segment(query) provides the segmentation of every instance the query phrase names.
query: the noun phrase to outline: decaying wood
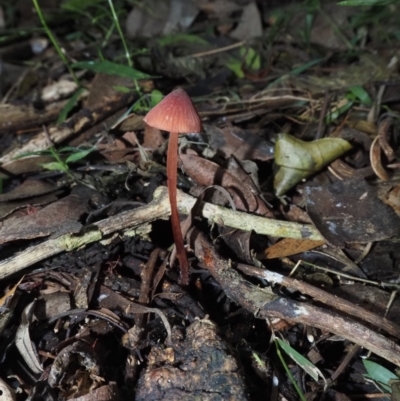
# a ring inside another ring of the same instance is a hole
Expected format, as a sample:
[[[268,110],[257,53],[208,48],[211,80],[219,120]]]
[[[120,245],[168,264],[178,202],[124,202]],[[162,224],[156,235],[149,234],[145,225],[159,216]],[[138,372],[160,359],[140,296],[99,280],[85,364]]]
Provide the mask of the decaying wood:
[[[204,400],[247,401],[249,397],[246,391],[245,381],[236,359],[236,353],[218,333],[218,329],[216,325],[207,319],[197,320],[185,329],[185,334],[176,325],[172,336],[173,342],[168,348],[162,345],[154,345],[147,358],[148,364],[141,376],[136,389],[135,400],[140,401],[146,401]]]
[[[74,401],[118,401],[120,398],[117,384],[114,381],[108,384],[100,387],[85,395],[70,400]]]
[[[191,242],[196,256],[211,273],[220,284],[229,298],[261,319],[278,318],[315,327],[334,333],[359,345],[395,364],[400,367],[400,346],[393,341],[374,331],[352,319],[344,317],[335,312],[308,304],[288,299],[275,294],[267,289],[263,289],[249,282],[239,275],[232,267],[230,262],[220,257],[212,245],[200,231],[192,230],[191,234],[192,238]]]
[[[8,276],[49,257],[65,251],[69,251],[93,242],[99,241],[109,234],[130,229],[160,219],[167,219],[170,214],[170,207],[167,189],[160,186],[155,192],[153,201],[147,205],[133,210],[124,212],[98,222],[87,228],[82,234],[76,235],[67,234],[47,241],[41,244],[30,247],[16,255],[0,262],[0,279]],[[310,225],[276,220],[231,210],[223,207],[204,202],[200,214],[208,220],[210,224],[222,224],[235,228],[249,231],[253,230],[257,233],[276,237],[303,238],[321,240],[321,236],[315,228]],[[181,213],[189,214],[197,199],[178,190],[178,208]]]

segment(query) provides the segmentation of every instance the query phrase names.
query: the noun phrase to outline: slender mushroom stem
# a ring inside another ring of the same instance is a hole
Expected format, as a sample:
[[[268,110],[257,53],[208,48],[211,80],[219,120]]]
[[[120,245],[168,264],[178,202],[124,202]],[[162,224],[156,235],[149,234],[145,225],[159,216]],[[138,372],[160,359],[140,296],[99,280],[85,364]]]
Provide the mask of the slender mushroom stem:
[[[178,133],[174,132],[171,132],[167,151],[167,184],[171,209],[171,222],[173,235],[176,248],[177,257],[179,261],[181,274],[180,281],[182,285],[188,285],[188,274],[189,266],[184,244],[177,207],[177,179],[178,157]]]
[[[200,118],[190,98],[183,89],[178,88],[170,93],[159,103],[148,112],[144,119],[147,124],[153,127],[170,132],[170,138],[167,153],[167,177],[169,197],[171,209],[171,222],[177,257],[179,261],[181,274],[180,281],[181,285],[188,285],[189,281],[189,265],[184,246],[183,237],[181,229],[177,207],[177,175],[178,153],[178,134],[191,132],[198,133],[202,131],[202,127]]]

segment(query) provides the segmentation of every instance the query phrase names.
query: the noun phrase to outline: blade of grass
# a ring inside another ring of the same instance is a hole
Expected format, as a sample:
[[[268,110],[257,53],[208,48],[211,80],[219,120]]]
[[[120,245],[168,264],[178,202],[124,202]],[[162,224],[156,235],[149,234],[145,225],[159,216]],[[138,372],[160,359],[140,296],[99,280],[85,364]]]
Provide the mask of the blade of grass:
[[[120,36],[122,44],[123,45],[128,64],[131,68],[133,65],[128,48],[126,43],[125,38],[120,25],[119,20],[114,7],[113,2],[112,0],[108,0],[109,5],[112,15],[115,24],[118,32]]]
[[[291,76],[295,76],[299,75],[308,69],[324,61],[324,58],[319,58],[306,63],[299,66],[299,67],[295,68],[287,74],[283,75],[270,83],[267,88],[272,88],[278,84],[284,77],[289,75]]]
[[[56,38],[53,34],[48,25],[45,19],[39,4],[38,0],[32,0],[37,13],[46,33],[56,50],[59,56],[63,62],[77,85],[80,86],[80,85],[79,81],[74,72],[70,66],[67,58],[61,48]]]
[[[394,4],[398,2],[398,0],[344,0],[346,1],[342,1],[338,2],[338,5],[347,6],[386,6],[392,4]]]
[[[279,345],[281,349],[285,351],[285,352],[290,358],[316,381],[318,381],[318,377],[320,376],[326,384],[326,381],[321,371],[312,363],[306,358],[290,346],[290,345],[278,338],[275,338],[275,340]]]
[[[356,85],[351,87],[350,86],[349,90],[354,96],[364,104],[368,106],[372,106],[373,102],[373,101],[369,95],[362,86]]]
[[[84,89],[85,88],[80,88],[73,94],[64,107],[61,111],[56,123],[57,124],[61,124],[65,121],[67,117],[69,112],[72,110]]]
[[[288,367],[280,351],[280,346],[279,348],[278,342],[275,341],[276,348],[277,352],[277,354],[288,376],[296,390],[299,396],[302,401],[307,401],[304,395],[293,376]]]
[[[74,153],[67,157],[67,158],[65,161],[66,164],[75,162],[83,159],[84,158],[96,149],[95,147],[92,147],[88,149],[77,149]]]
[[[99,61],[87,61],[77,62],[71,65],[73,68],[86,69],[95,72],[102,73],[124,77],[131,78],[134,80],[137,80],[151,78],[151,76],[140,71],[125,65],[112,62],[105,60]]]

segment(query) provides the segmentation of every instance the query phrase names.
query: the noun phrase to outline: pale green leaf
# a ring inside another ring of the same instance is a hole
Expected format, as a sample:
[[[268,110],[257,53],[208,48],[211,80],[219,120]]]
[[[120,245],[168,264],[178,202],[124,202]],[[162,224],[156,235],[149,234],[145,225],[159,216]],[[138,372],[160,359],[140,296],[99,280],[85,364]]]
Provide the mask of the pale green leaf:
[[[299,75],[310,68],[324,61],[323,57],[322,58],[316,59],[301,65],[290,72],[290,75],[295,75],[293,76]]]
[[[158,44],[161,46],[177,45],[181,45],[184,43],[190,44],[207,45],[209,44],[206,40],[196,35],[192,34],[187,34],[182,33],[178,34],[174,34],[165,36],[157,40]]]
[[[150,94],[150,96],[149,107],[152,108],[154,107],[163,99],[164,95],[158,90],[154,89]]]
[[[363,360],[364,367],[367,371],[369,377],[383,387],[385,391],[391,392],[391,388],[390,381],[393,380],[400,380],[394,373],[382,366],[370,360]]]
[[[350,92],[363,104],[370,106],[374,103],[369,95],[362,86],[357,85],[349,88]]]
[[[354,102],[354,101],[344,98],[341,102],[341,106],[333,110],[333,111],[329,113],[325,119],[325,123],[328,125],[332,123],[334,121],[338,119],[338,117],[347,111],[353,106]]]
[[[233,58],[232,58],[226,63],[226,67],[233,71],[238,78],[244,78],[244,73],[242,69],[242,62]]]
[[[280,134],[275,146],[275,165],[277,168],[274,180],[274,186],[277,196],[281,196],[303,179],[317,172],[352,148],[350,143],[340,138],[324,138],[310,142],[306,142],[296,138],[288,134]]]
[[[68,171],[68,166],[64,163],[60,162],[56,161],[58,162],[53,162],[45,163],[41,164],[42,167],[47,170],[54,171],[61,171],[65,172]]]
[[[261,68],[261,60],[259,55],[253,48],[249,47],[241,47],[239,51],[240,51],[240,55],[245,58],[245,64],[247,68],[252,70],[257,71]]]
[[[105,1],[103,0],[66,0],[61,5],[62,9],[70,11],[79,12],[81,12],[90,7]]]
[[[99,61],[83,61],[72,64],[72,68],[82,69],[86,69],[94,72],[101,73],[134,79],[147,79],[151,77],[151,76],[138,70],[137,70],[126,65],[116,63],[105,60],[101,60]]]
[[[319,375],[325,382],[325,379],[321,371],[313,364],[306,358],[299,353],[294,349],[287,343],[276,337],[275,340],[279,345],[291,359],[307,373],[317,382]]]
[[[78,161],[84,158],[94,150],[96,149],[93,146],[92,148],[86,149],[80,149],[69,156],[68,157],[65,162],[66,164]]]
[[[57,120],[57,124],[61,124],[65,121],[67,117],[69,112],[74,108],[80,96],[84,90],[84,88],[79,88],[71,97],[61,111],[59,116]]]
[[[125,86],[113,86],[113,89],[119,92],[124,93],[131,93],[132,91],[132,89]]]
[[[398,0],[343,0],[345,1],[341,1],[337,4],[344,6],[386,6],[392,4],[398,3]]]
[[[80,150],[79,148],[71,146],[66,146],[57,150],[58,155],[59,154],[66,153],[72,153]]]

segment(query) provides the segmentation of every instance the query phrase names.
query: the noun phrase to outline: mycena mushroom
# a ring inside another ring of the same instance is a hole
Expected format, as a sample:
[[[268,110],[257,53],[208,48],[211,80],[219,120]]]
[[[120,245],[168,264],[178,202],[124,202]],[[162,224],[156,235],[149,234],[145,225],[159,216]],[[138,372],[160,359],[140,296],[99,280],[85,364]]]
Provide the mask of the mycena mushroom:
[[[178,138],[179,134],[194,133],[199,133],[202,129],[200,118],[190,98],[184,90],[180,89],[176,89],[168,95],[145,116],[144,121],[150,126],[165,131],[169,131],[170,135],[167,153],[167,181],[171,210],[171,222],[176,251],[181,271],[181,283],[187,286],[189,279],[189,266],[187,257],[184,246],[183,237],[181,229],[177,207],[177,179],[178,157]]]

